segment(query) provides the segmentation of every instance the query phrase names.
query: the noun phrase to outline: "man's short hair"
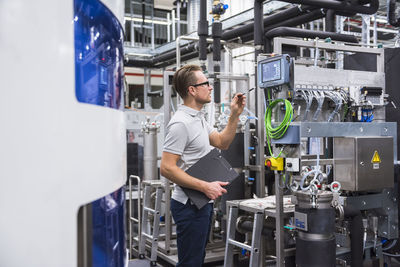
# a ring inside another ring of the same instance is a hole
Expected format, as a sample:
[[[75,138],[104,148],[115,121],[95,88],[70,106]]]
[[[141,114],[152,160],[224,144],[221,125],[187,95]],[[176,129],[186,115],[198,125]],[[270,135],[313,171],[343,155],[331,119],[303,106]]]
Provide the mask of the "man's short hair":
[[[175,89],[182,99],[185,99],[188,94],[188,87],[191,85],[196,84],[197,80],[194,72],[197,71],[202,71],[201,67],[197,65],[185,65],[176,71],[173,77],[172,83],[172,87]]]

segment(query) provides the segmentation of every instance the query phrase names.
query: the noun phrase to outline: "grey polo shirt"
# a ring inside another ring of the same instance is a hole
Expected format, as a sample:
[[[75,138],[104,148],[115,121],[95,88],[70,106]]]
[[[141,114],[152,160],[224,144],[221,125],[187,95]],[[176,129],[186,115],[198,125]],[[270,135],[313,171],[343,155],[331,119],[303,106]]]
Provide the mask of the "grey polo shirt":
[[[167,134],[164,143],[163,151],[181,156],[176,165],[185,171],[198,161],[201,158],[210,152],[214,148],[210,145],[209,136],[215,129],[213,128],[205,121],[203,112],[191,108],[184,105],[181,105],[171,119],[166,130]],[[188,198],[180,186],[175,184],[172,196],[173,199],[186,205]]]

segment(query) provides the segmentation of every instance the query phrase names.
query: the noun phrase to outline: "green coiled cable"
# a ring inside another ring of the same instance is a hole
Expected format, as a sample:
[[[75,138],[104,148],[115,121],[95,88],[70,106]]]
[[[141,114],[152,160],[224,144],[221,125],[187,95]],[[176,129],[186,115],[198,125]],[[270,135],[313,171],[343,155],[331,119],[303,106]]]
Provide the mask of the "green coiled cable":
[[[287,130],[292,120],[293,116],[293,108],[290,101],[283,99],[276,99],[270,103],[266,110],[265,115],[265,125],[268,147],[270,154],[274,159],[279,158],[283,150],[283,148],[277,156],[273,156],[270,143],[272,139],[279,139],[283,137]],[[285,115],[283,120],[278,126],[274,128],[271,121],[273,108],[282,101],[285,105]],[[270,100],[270,95],[268,89],[268,100]]]

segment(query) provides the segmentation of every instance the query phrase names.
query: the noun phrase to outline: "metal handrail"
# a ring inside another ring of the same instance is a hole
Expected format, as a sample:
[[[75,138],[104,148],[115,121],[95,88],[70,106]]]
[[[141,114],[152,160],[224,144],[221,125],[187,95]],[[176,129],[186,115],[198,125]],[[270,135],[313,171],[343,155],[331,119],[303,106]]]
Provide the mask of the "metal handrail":
[[[133,236],[132,221],[137,223],[138,225],[138,243],[140,243],[141,237],[141,200],[140,202],[141,196],[141,180],[139,176],[134,175],[130,175],[129,180],[129,232],[129,258],[133,260],[132,254]],[[137,202],[138,214],[138,218],[134,218],[132,215],[132,182],[133,178],[137,180],[137,188],[138,195]]]

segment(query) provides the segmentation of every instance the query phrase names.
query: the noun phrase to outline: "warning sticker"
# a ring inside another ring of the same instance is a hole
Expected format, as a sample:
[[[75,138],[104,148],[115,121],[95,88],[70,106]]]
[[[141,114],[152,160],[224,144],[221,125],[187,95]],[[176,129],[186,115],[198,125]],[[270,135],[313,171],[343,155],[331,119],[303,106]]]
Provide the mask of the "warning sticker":
[[[375,150],[372,158],[371,163],[381,163],[381,160],[379,155],[377,151]]]

